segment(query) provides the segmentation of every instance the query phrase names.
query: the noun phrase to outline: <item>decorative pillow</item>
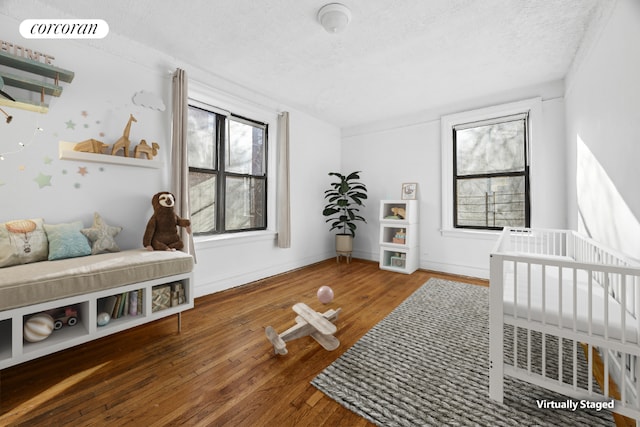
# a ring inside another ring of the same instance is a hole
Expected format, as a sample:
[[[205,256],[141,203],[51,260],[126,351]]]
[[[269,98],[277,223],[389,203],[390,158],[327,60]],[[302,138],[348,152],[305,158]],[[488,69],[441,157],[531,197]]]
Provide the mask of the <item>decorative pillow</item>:
[[[83,225],[81,221],[77,221],[72,223],[58,224],[44,224],[44,228],[49,242],[49,251],[48,260],[53,260],[85,256],[91,254],[91,248],[88,240],[81,232]]]
[[[22,264],[46,260],[48,253],[48,247],[47,238],[43,226],[43,220],[41,219],[30,219],[9,221],[5,223],[0,224],[0,267]]]
[[[93,227],[80,230],[82,234],[90,240],[92,249],[91,254],[97,254],[105,252],[118,252],[120,249],[113,238],[123,229],[120,227],[107,225],[97,212],[94,215]]]

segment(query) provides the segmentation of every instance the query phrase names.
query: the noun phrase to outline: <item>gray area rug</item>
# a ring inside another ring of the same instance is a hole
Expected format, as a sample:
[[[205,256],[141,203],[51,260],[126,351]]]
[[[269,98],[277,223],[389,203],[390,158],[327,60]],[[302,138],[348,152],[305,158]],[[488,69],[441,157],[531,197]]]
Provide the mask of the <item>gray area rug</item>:
[[[536,400],[566,401],[568,397],[507,377],[503,406],[489,399],[488,355],[489,351],[488,324],[488,288],[432,278],[366,334],[339,358],[311,381],[314,386],[345,407],[379,426],[432,426],[455,425],[503,426],[615,426],[610,412],[587,409],[567,410],[538,408]],[[588,377],[584,356],[578,345],[579,372],[580,381],[586,381]],[[573,358],[573,346],[563,344],[563,358],[570,371]],[[558,351],[557,338],[556,345],[549,345],[547,351]],[[518,343],[526,343],[526,334],[522,340],[519,335]],[[554,373],[554,366],[548,365],[546,369]],[[505,345],[510,345],[508,335],[505,339]]]

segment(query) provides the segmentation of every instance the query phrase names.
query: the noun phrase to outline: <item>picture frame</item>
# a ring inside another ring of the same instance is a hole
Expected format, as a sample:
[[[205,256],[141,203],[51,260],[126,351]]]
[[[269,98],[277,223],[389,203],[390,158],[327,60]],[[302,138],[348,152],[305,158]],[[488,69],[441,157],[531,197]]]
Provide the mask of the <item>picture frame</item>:
[[[402,184],[402,188],[401,199],[404,200],[415,200],[417,197],[417,183],[404,183]]]

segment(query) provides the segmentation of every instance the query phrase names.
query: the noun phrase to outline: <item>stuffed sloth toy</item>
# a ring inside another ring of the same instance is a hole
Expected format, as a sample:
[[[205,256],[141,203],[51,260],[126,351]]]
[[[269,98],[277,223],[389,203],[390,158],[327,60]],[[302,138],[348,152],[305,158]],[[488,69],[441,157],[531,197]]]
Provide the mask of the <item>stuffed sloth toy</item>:
[[[173,251],[183,249],[184,245],[177,231],[177,227],[185,227],[190,234],[190,220],[181,218],[174,212],[175,199],[174,195],[168,192],[159,192],[153,196],[152,201],[154,212],[152,216],[149,220],[143,238],[143,245],[149,250],[162,250]]]

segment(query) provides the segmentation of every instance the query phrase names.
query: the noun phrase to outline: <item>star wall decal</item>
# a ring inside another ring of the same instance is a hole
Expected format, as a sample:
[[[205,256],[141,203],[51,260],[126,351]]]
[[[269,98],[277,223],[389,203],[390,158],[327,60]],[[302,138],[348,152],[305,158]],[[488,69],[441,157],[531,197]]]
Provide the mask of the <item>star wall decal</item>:
[[[43,158],[43,160],[45,164],[51,164],[53,160],[53,159],[47,156]]]
[[[39,174],[34,180],[39,186],[41,189],[47,186],[51,186],[51,181],[50,183],[52,176],[50,175],[45,175],[41,173],[39,173]]]
[[[88,116],[88,112],[86,111],[82,111],[81,114],[83,117],[87,117]]]
[[[84,176],[89,173],[87,169],[87,167],[79,167],[78,174],[81,174],[79,175]]]
[[[76,125],[71,119],[66,122],[65,122],[67,130],[68,129],[75,129],[75,125]]]

